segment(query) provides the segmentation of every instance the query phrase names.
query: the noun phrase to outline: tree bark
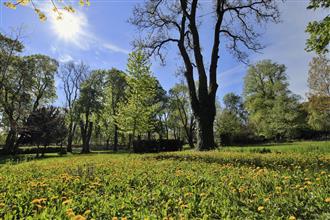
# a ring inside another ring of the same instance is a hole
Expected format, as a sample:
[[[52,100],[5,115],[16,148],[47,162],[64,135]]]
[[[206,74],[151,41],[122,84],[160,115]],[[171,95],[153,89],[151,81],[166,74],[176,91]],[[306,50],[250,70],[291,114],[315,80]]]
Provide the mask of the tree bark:
[[[5,144],[4,149],[4,153],[7,154],[14,154],[15,152],[15,144],[17,132],[14,129],[10,129],[8,134],[7,135]]]
[[[85,125],[83,121],[80,122],[81,131],[82,143],[83,141],[82,149],[81,153],[90,153],[90,140],[92,132],[93,122],[86,121]]]
[[[197,128],[197,134],[198,140],[197,145],[197,149],[201,151],[214,149],[216,146],[215,147],[214,136],[214,123],[216,111],[214,102],[210,101],[205,102],[199,106],[199,111],[195,113],[195,115],[197,122],[198,127]]]

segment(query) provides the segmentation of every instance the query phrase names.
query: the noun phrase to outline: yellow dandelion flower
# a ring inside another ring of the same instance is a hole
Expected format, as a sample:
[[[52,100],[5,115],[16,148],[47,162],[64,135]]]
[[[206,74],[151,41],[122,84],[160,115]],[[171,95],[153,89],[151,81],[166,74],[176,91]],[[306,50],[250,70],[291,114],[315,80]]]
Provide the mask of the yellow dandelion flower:
[[[330,197],[329,197],[324,200],[326,203],[330,203]]]
[[[257,210],[260,212],[264,210],[264,206],[259,206]]]
[[[112,217],[112,220],[118,220],[118,218],[116,217]]]
[[[316,181],[320,181],[321,179],[320,178],[316,178]]]
[[[127,220],[127,218],[126,217],[122,217],[121,220]]]
[[[289,220],[296,220],[296,217],[295,216],[291,216],[290,215]]]
[[[85,217],[81,215],[76,215],[78,216],[75,216],[71,219],[74,220],[86,220],[86,218]]]
[[[269,199],[268,197],[264,199],[264,202],[269,202],[270,201],[270,197]]]
[[[327,173],[324,171],[323,171],[319,174],[323,174],[322,175]]]
[[[71,203],[73,201],[70,199],[66,200],[61,203],[64,205]]]

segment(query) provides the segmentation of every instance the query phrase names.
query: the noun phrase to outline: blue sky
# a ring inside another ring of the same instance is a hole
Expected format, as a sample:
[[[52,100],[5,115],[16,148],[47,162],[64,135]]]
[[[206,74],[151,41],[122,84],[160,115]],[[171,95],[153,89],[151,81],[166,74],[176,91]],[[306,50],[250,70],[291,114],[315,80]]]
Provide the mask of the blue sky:
[[[79,10],[71,18],[72,27],[62,23],[57,24],[50,14],[46,22],[40,22],[37,16],[30,7],[20,7],[16,10],[6,9],[1,2],[0,31],[10,33],[12,28],[24,26],[24,34],[25,54],[39,53],[48,55],[62,62],[73,60],[78,61],[82,60],[93,69],[110,68],[114,67],[122,70],[126,68],[127,57],[132,48],[131,43],[134,38],[139,35],[134,26],[130,25],[127,21],[131,15],[134,5],[143,2],[138,0],[91,0],[91,7],[75,7]],[[286,65],[290,83],[290,89],[303,97],[308,90],[307,85],[308,63],[315,54],[304,51],[307,36],[304,32],[307,23],[311,20],[317,20],[325,16],[326,12],[312,11],[306,11],[307,1],[288,1],[280,5],[282,22],[278,24],[268,24],[267,29],[262,30],[264,34],[261,41],[268,46],[259,54],[251,54],[250,59],[252,63],[262,59],[271,59],[279,63]],[[222,48],[218,71],[219,83],[218,97],[221,99],[224,94],[232,91],[241,95],[244,75],[246,74],[247,66],[238,62],[226,51]],[[165,66],[161,66],[158,60],[152,60],[152,70],[164,88],[168,89],[182,79],[175,74],[181,63],[175,47],[169,47]],[[205,30],[202,42],[206,54],[209,50],[210,33]],[[57,82],[59,98],[55,103],[59,105],[63,103],[63,98],[60,90],[60,86]],[[210,20],[206,20],[203,24],[203,28],[211,27]],[[48,4],[42,4],[41,8],[49,8]],[[80,26],[75,30],[77,21]],[[209,4],[208,1],[201,4]]]

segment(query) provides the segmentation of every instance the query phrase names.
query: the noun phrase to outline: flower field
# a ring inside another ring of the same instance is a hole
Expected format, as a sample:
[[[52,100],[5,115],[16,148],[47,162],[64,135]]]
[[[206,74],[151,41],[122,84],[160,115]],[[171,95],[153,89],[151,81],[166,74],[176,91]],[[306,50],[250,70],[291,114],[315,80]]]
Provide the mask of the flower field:
[[[143,155],[123,154],[101,154],[70,156],[59,158],[51,158],[35,161],[24,162],[17,164],[8,163],[0,166],[0,219],[184,219],[330,219],[330,154],[271,153],[265,154],[246,152],[188,152]]]

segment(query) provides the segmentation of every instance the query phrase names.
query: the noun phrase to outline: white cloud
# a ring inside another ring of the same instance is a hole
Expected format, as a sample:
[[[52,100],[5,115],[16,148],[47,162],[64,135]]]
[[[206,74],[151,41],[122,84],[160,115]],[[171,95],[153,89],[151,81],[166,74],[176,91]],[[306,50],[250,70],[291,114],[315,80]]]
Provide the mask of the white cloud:
[[[109,51],[124,53],[124,54],[128,54],[129,52],[128,50],[121,48],[113,44],[109,43],[104,43],[103,46],[105,48],[111,50]]]
[[[64,63],[67,62],[73,61],[73,59],[71,55],[67,54],[63,54],[59,56],[58,59],[59,61]]]

